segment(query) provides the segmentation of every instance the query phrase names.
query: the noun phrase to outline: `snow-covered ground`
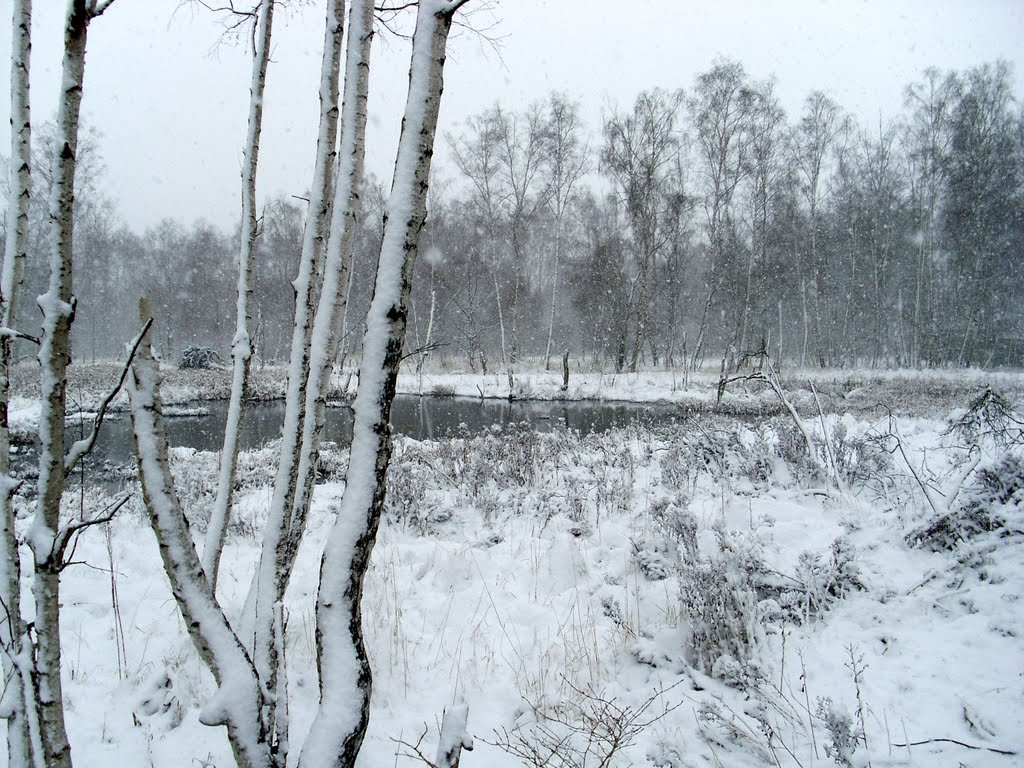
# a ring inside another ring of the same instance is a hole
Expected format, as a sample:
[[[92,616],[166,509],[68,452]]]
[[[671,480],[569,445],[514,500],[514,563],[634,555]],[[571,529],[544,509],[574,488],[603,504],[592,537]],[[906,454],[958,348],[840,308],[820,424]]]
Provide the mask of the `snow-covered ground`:
[[[397,441],[388,509],[369,572],[363,613],[375,675],[372,720],[360,763],[363,767],[415,765],[410,744],[432,755],[442,710],[464,697],[476,750],[463,756],[462,766],[597,765],[604,744],[615,737],[624,742],[607,765],[697,766],[1013,766],[1024,757],[1024,548],[1021,537],[1024,484],[1020,447],[1010,448],[1011,461],[990,469],[1005,450],[987,436],[971,438],[980,453],[963,450],[964,435],[944,435],[946,417],[835,416],[810,420],[823,461],[837,469],[838,487],[827,487],[809,466],[791,422],[779,416],[755,422],[705,415],[678,426],[631,428],[601,435],[537,434],[520,428],[437,442]],[[78,766],[232,766],[224,730],[201,726],[196,714],[213,687],[184,630],[141,506],[136,501],[107,528],[87,530],[62,581],[67,722]],[[314,607],[319,555],[342,489],[344,451],[329,453],[327,481],[319,487],[288,597],[288,670],[294,745],[299,743],[315,711]],[[243,457],[244,494],[222,568],[220,596],[230,616],[238,614],[256,562],[259,523],[270,497],[272,449]],[[980,454],[983,459],[951,506],[960,513],[946,538],[966,538],[952,549],[907,543],[905,536],[936,516],[962,472]],[[214,456],[175,449],[179,484],[199,526],[215,473]],[[600,396],[665,397],[664,381],[655,374],[600,382]],[[433,390],[462,390],[488,383],[465,379],[429,378]],[[535,397],[558,388],[537,375],[528,386]],[[103,504],[98,492],[85,493],[85,505]],[[588,396],[581,376],[574,396]],[[580,757],[587,738],[596,752]],[[30,417],[29,400],[14,410]],[[970,536],[977,518],[990,522]]]

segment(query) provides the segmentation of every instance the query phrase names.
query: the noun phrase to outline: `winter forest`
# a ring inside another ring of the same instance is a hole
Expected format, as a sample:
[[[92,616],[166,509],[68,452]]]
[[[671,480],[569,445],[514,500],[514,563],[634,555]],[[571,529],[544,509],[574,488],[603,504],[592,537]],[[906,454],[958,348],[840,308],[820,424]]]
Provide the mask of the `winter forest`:
[[[33,0],[10,0],[10,149],[4,148],[0,336],[0,763],[19,768],[198,765],[202,768],[437,768],[1010,767],[1024,755],[1024,608],[1024,280],[1024,108],[1014,65],[1001,49],[966,67],[925,66],[901,86],[901,110],[868,120],[826,89],[811,89],[789,110],[783,80],[722,52],[673,86],[642,86],[631,101],[596,106],[570,90],[547,88],[531,99],[486,98],[457,122],[444,122],[445,98],[466,38],[500,52],[496,25],[524,9],[490,0],[260,0],[180,3],[215,26],[247,68],[245,131],[238,134],[237,220],[185,219],[172,209],[146,227],[125,219],[106,179],[108,159],[124,150],[90,122],[90,51],[129,0],[66,0],[58,57],[34,41]],[[312,161],[304,188],[265,188],[260,171],[276,105],[266,94],[292,13],[317,15],[317,80],[287,85],[317,94],[315,140],[292,151]],[[374,107],[374,72],[402,74],[401,120],[387,126]],[[389,179],[368,170],[368,135],[396,134]],[[60,84],[54,115],[37,109],[36,67]]]
[[[649,90],[606,114],[602,125],[585,125],[573,97],[557,92],[534,104],[494,104],[440,139],[450,148],[451,166],[434,166],[423,259],[417,261],[411,304],[410,350],[446,359],[460,369],[484,372],[568,352],[595,368],[620,371],[646,366],[686,369],[739,360],[765,346],[776,360],[804,367],[945,367],[1019,365],[1024,360],[1023,289],[1015,276],[1024,240],[1021,216],[1024,177],[1024,131],[1013,71],[1001,60],[956,73],[928,69],[905,87],[905,111],[862,126],[824,92],[809,93],[800,114],[786,115],[769,79],[759,79],[734,60],[719,60],[677,91]],[[135,298],[148,293],[161,311],[156,334],[170,356],[197,344],[228,356],[235,276],[231,256],[239,235],[206,222],[167,221],[140,233],[118,222],[116,207],[98,191],[103,137],[85,133],[78,168],[78,294],[82,308],[72,335],[76,360],[110,359],[125,342],[108,330],[132,326]],[[254,289],[257,359],[282,363],[287,357],[291,288],[301,249],[305,202],[281,191],[260,210]],[[345,352],[358,351],[360,325],[368,303],[387,189],[382,179],[364,180],[346,327]],[[37,174],[29,238],[35,250],[44,244],[48,176]],[[46,283],[45,263],[30,260],[25,280],[35,296]],[[36,135],[36,160],[52,155],[52,134],[45,125]]]

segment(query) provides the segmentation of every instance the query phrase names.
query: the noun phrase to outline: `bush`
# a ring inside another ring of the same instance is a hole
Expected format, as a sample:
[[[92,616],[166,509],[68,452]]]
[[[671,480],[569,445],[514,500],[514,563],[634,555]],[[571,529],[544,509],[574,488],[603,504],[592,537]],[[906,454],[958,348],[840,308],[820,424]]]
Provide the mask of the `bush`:
[[[977,470],[972,483],[964,492],[961,500],[955,509],[931,519],[926,524],[911,531],[905,538],[909,545],[922,547],[934,551],[955,549],[960,543],[973,539],[982,534],[999,530],[1006,527],[1010,516],[1019,516],[1024,499],[1024,457],[1014,452],[1007,452],[994,462]]]
[[[197,346],[189,346],[182,353],[179,368],[184,369],[188,369],[207,370],[221,367],[222,361],[217,352],[210,348]]]
[[[719,553],[711,557],[682,565],[680,583],[681,605],[690,627],[687,654],[691,663],[706,674],[727,673],[727,683],[738,683],[740,678],[753,678],[757,676],[755,660],[756,651],[763,629],[764,610],[760,604],[767,570],[756,543],[718,529]]]

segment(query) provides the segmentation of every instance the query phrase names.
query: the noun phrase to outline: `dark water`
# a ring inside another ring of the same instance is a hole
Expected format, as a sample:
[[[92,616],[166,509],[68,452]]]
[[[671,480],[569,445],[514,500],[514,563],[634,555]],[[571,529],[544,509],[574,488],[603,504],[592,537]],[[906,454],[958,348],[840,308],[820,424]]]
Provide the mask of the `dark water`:
[[[604,431],[638,422],[666,422],[685,416],[678,406],[662,404],[609,403],[590,401],[521,401],[483,400],[472,398],[398,395],[392,409],[392,423],[397,433],[419,439],[429,439],[461,434],[474,435],[498,425],[526,422],[539,432],[570,428],[585,434]],[[186,446],[206,451],[220,451],[227,405],[224,400],[196,404],[190,407],[206,412],[204,416],[169,416],[164,420],[171,446]],[[242,450],[254,448],[279,437],[284,411],[283,401],[249,403],[245,410],[240,443]],[[107,417],[92,458],[93,464],[121,465],[133,461],[134,453],[130,419],[126,413]],[[347,404],[328,408],[324,439],[346,446],[351,438],[352,414]],[[81,428],[75,426],[68,429],[68,439],[76,439]],[[171,415],[176,410],[169,405],[165,410]]]

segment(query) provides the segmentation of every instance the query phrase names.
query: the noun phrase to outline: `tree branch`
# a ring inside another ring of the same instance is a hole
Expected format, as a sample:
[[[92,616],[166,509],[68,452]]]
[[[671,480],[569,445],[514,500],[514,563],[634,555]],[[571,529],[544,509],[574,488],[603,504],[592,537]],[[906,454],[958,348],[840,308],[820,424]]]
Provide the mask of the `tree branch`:
[[[129,493],[111,504],[104,510],[91,518],[85,519],[75,519],[67,522],[58,532],[54,539],[51,554],[51,563],[61,560],[68,543],[74,535],[89,527],[109,522],[120,509],[128,502],[132,494]],[[61,563],[58,568],[62,570],[70,563]]]
[[[144,326],[132,343],[129,354],[121,373],[117,384],[108,394],[102,402],[95,418],[92,430],[88,437],[78,440],[72,445],[65,458],[64,466],[65,478],[69,475],[81,459],[93,450],[109,406],[124,385],[129,370],[141,342],[153,323],[153,319],[149,318]]]

